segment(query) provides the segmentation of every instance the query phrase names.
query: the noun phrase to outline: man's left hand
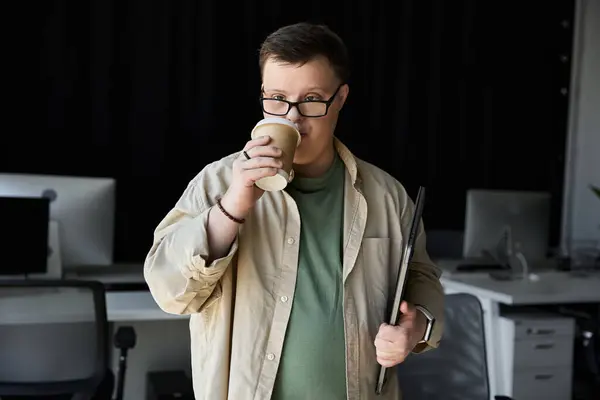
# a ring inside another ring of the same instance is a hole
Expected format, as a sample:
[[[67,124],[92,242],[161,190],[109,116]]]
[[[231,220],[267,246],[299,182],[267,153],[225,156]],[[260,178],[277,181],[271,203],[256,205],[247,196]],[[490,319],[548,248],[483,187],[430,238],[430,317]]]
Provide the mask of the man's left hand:
[[[425,316],[412,305],[403,300],[400,307],[401,317],[398,325],[394,326],[383,323],[380,327],[374,342],[376,350],[377,360],[380,365],[387,368],[392,367],[404,361],[409,354],[423,338],[427,325],[427,320]]]

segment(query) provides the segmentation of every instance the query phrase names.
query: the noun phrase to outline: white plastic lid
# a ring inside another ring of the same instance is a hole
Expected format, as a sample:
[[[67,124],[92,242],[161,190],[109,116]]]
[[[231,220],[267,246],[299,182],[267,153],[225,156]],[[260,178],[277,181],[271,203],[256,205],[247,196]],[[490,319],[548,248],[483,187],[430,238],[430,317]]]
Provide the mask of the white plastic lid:
[[[279,191],[284,189],[287,185],[289,181],[289,176],[284,170],[280,169],[276,175],[268,177],[263,178],[255,182],[256,186],[263,190],[268,191]]]
[[[253,129],[251,134],[251,138],[254,139],[256,130],[259,126],[267,124],[281,124],[286,125],[294,129],[297,134],[297,145],[299,145],[301,141],[301,137],[300,133],[296,124],[292,122],[285,118],[277,117],[269,117],[261,120],[257,123]]]

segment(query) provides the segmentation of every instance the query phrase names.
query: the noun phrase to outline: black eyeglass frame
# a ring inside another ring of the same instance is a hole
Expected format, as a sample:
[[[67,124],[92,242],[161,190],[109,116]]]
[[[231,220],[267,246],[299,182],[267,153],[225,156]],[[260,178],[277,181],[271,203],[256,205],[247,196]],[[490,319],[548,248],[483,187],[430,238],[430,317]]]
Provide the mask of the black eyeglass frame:
[[[296,107],[299,114],[307,118],[318,118],[327,115],[329,109],[335,98],[339,92],[341,88],[345,83],[341,83],[336,90],[332,96],[327,100],[304,100],[296,102],[292,102],[287,100],[267,98],[263,97],[264,91],[265,90],[261,89],[261,96],[259,99],[263,112],[264,112],[270,115],[279,116],[285,116],[291,111],[292,107]],[[303,114],[299,106],[299,105],[305,103],[318,103],[325,104],[326,108],[324,113],[320,115],[307,115]],[[266,111],[264,105],[264,101],[274,101],[283,102],[288,104],[288,110],[284,113],[273,113]]]

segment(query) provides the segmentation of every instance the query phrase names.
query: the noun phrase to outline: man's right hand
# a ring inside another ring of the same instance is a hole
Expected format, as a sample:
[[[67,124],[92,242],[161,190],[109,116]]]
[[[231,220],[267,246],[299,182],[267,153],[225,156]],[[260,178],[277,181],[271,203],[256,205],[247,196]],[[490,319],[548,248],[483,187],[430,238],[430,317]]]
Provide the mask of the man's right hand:
[[[283,154],[280,149],[269,145],[271,138],[267,136],[264,136],[248,141],[243,150],[251,157],[247,160],[243,152],[240,153],[240,157],[234,161],[233,170],[232,182],[222,199],[221,203],[225,210],[233,216],[241,219],[245,218],[251,209],[264,192],[263,190],[255,186],[255,182],[262,178],[276,175],[278,169],[282,167],[282,162],[279,157]]]

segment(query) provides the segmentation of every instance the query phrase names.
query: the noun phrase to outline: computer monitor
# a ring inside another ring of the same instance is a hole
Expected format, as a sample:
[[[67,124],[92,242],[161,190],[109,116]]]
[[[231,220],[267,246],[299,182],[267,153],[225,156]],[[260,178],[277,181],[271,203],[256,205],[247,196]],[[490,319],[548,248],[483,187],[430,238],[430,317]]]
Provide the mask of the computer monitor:
[[[0,196],[9,197],[27,197],[48,198],[50,202],[50,220],[58,222],[58,228],[62,265],[68,267],[109,265],[113,263],[113,254],[116,181],[111,178],[80,177],[22,174],[0,174]]]
[[[548,252],[550,209],[551,194],[543,192],[490,190],[471,189],[467,192],[464,241],[463,254],[464,258],[487,258],[492,254],[497,254],[499,249],[511,245],[513,250],[518,250],[530,261],[541,261],[548,257]]]
[[[0,276],[13,275],[43,274],[47,272],[49,232],[49,198],[0,197],[0,218],[3,234],[0,243],[0,252],[2,259],[0,266]]]

